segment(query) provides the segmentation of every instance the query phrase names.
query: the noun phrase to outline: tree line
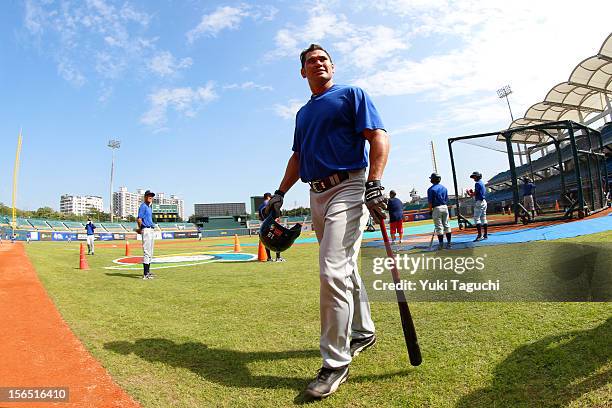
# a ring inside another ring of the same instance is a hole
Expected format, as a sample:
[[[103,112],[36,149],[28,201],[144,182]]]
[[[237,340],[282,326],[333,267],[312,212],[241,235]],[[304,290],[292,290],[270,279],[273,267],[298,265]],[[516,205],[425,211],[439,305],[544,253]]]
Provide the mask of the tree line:
[[[35,218],[64,221],[87,221],[87,219],[98,222],[110,222],[110,213],[91,208],[86,214],[81,216],[73,214],[65,214],[54,210],[50,207],[46,206],[47,207],[41,207],[34,211],[16,209],[16,216],[22,218]],[[10,219],[12,216],[12,208],[7,206],[3,203],[0,203],[0,215],[6,216]],[[129,216],[123,221],[131,222],[135,222],[136,218],[133,216]]]

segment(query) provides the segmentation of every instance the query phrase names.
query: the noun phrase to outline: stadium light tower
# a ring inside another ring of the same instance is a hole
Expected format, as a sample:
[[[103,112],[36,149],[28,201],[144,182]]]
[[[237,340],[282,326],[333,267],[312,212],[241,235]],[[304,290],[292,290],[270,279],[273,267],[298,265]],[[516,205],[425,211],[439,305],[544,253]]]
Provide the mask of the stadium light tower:
[[[505,85],[505,86],[497,90],[497,94],[500,99],[505,98],[507,102],[511,118],[511,122],[515,121],[514,120],[513,115],[511,108],[508,97],[512,92],[512,91],[509,85]],[[518,149],[520,164],[523,165],[523,159],[521,150],[520,145],[518,142],[516,145]]]
[[[119,148],[121,143],[119,140],[109,140],[107,146],[111,149],[112,153],[111,169],[110,178],[110,219],[112,223],[114,221],[113,208],[113,186],[114,168],[114,164],[115,150]]]

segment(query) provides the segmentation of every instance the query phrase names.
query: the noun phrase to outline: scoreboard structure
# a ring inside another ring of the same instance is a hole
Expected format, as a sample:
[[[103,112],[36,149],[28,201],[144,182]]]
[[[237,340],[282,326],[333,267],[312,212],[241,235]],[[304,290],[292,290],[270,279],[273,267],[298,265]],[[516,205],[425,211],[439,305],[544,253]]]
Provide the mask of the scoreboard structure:
[[[178,222],[180,221],[178,205],[174,204],[156,204],[152,203],[152,211],[153,221],[157,223],[162,222]]]

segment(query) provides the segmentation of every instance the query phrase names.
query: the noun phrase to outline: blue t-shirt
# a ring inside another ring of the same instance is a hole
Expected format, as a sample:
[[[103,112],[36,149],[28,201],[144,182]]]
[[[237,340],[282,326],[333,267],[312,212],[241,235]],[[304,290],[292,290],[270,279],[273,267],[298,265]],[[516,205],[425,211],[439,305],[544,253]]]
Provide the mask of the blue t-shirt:
[[[523,185],[523,195],[526,196],[533,195],[533,192],[535,188],[535,185],[532,183],[530,182]]]
[[[267,205],[269,200],[265,200],[258,208],[258,212],[260,221],[262,221],[266,218],[263,212],[264,209]]]
[[[95,226],[93,223],[87,223],[86,225],[87,235],[94,235],[94,231],[96,227]]]
[[[475,195],[475,200],[479,201],[480,200],[484,200],[486,197],[486,189],[483,181],[481,180],[480,180],[475,183],[475,189],[474,187]]]
[[[388,208],[387,207],[389,214],[391,222],[399,221],[403,220],[403,203],[399,198],[395,197],[389,199],[387,204]]]
[[[138,219],[139,217],[142,221],[142,227],[153,227],[152,212],[152,207],[146,204],[147,203],[142,203],[139,208],[138,215]]]
[[[368,167],[368,155],[363,134],[364,129],[385,129],[382,121],[377,111],[369,97],[362,89],[352,86],[334,85],[322,94],[312,96],[309,102],[300,109],[297,114],[292,151],[299,153],[300,163],[299,173],[302,181],[307,182],[324,178],[341,170],[356,170]]]
[[[432,208],[442,205],[447,205],[448,201],[448,195],[446,187],[440,184],[434,184],[427,190],[428,201],[432,206]]]

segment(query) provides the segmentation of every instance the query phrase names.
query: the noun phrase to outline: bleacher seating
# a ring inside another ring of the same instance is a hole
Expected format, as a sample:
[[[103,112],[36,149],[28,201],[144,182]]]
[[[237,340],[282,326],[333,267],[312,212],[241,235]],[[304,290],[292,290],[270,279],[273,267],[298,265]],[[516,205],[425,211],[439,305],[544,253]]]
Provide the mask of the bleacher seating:
[[[50,230],[52,229],[48,223],[46,221],[38,219],[28,219],[30,223],[35,229],[40,230]]]
[[[105,229],[106,231],[111,232],[123,233],[126,232],[126,231],[120,223],[114,223],[105,222],[101,223],[93,223],[97,226],[99,226]]]
[[[65,226],[69,229],[67,230],[73,231],[82,232],[85,228],[84,224],[80,222],[74,221],[64,221]]]
[[[16,218],[17,228],[24,229],[29,229],[33,228],[32,224],[26,219],[22,218]]]
[[[136,227],[137,229],[137,223],[135,222],[122,222],[121,224],[124,229],[129,232],[132,232]]]
[[[179,230],[190,231],[197,231],[197,227],[195,224],[191,223],[186,223],[182,222],[184,223],[176,223],[177,226]]]
[[[56,220],[48,220],[47,223],[54,231],[67,231],[68,229],[64,224],[63,222]]]
[[[178,229],[176,223],[168,222],[160,222],[156,225],[160,228],[158,229],[169,231],[173,231]]]

